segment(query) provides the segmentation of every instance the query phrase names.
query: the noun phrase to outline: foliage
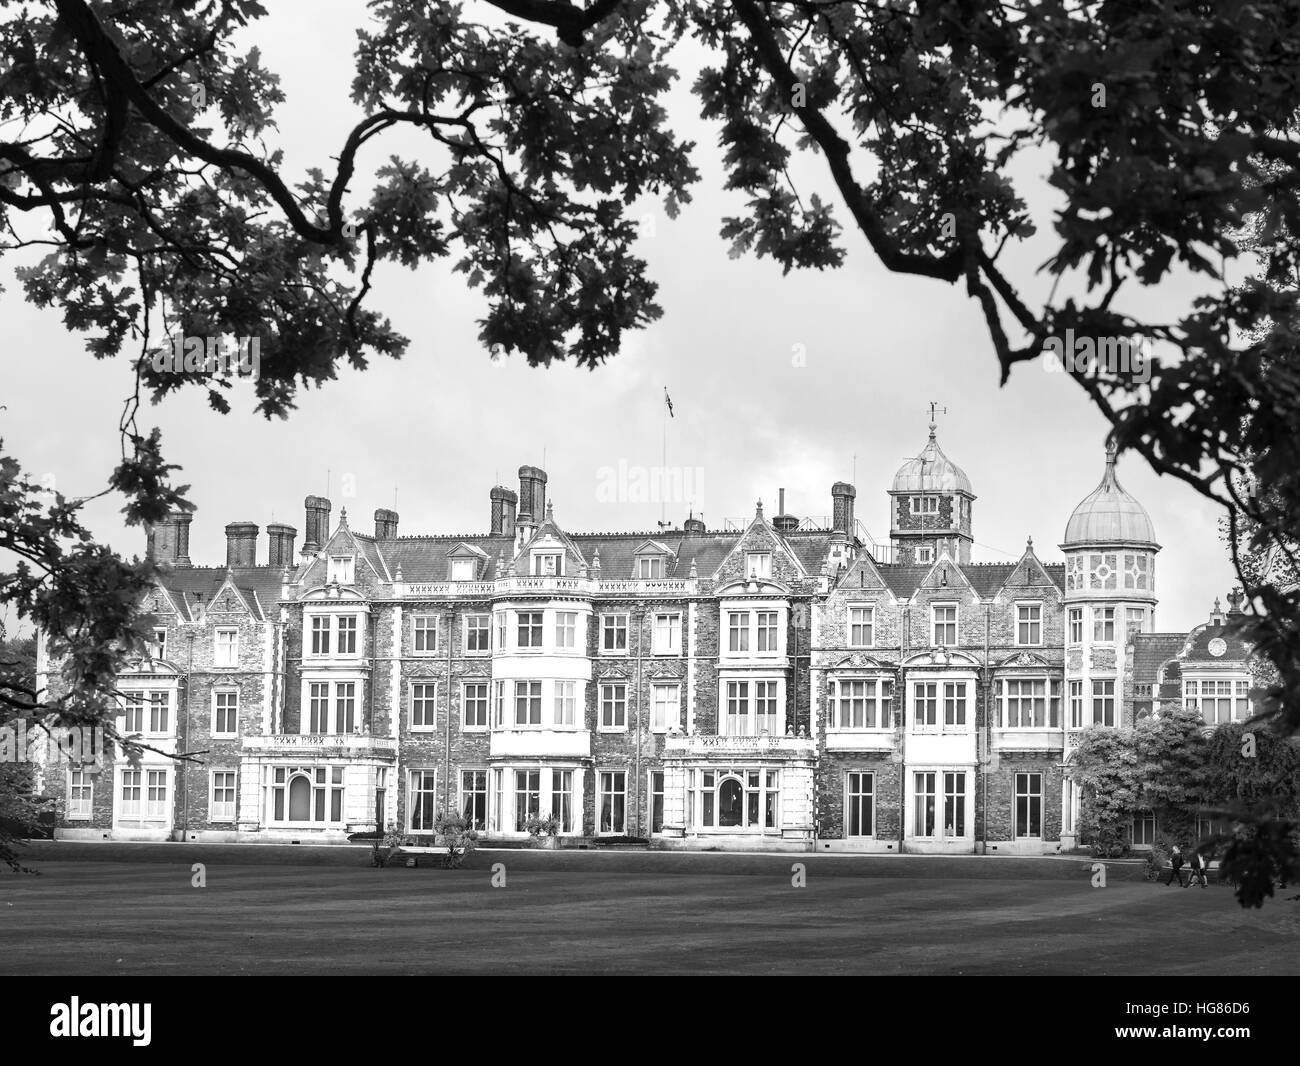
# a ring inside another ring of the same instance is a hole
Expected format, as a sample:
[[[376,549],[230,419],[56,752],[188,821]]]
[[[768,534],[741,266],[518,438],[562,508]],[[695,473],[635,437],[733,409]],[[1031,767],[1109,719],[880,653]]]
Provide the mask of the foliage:
[[[36,826],[38,811],[32,796],[34,785],[33,766],[23,761],[0,761],[0,863],[15,871],[27,871],[18,858],[19,840],[29,835]],[[34,691],[36,686],[36,656],[35,641],[30,638],[6,638],[0,625],[0,697],[7,691],[18,689]],[[0,729],[12,728],[21,714],[0,698]]]
[[[476,847],[479,835],[472,825],[471,821],[462,814],[455,812],[444,813],[440,811],[435,816],[434,827],[435,839],[438,845],[447,848],[447,853],[443,858],[443,868],[455,869],[461,866],[468,855],[472,854]]]
[[[18,272],[28,300],[59,311],[97,359],[131,350],[139,385],[123,416],[123,465],[111,480],[133,522],[156,520],[184,491],[170,489],[156,436],[135,430],[137,397],[199,386],[223,412],[230,380],[156,371],[150,355],[169,336],[259,336],[269,353],[255,387],[261,413],[286,416],[299,385],[319,385],[376,354],[399,357],[407,341],[366,304],[377,264],[415,265],[447,258],[487,300],[479,334],[486,347],[543,365],[569,357],[590,368],[617,354],[625,334],[658,318],[655,284],[633,249],[637,200],[654,195],[674,217],[700,176],[665,104],[676,55],[707,54],[692,90],[721,143],[726,184],[746,205],[719,226],[736,255],[752,252],[790,268],[836,268],[845,258],[838,208],[887,269],[961,287],[982,314],[1002,378],[1041,355],[1049,337],[1140,338],[1162,348],[1148,381],[1127,367],[1076,366],[1070,376],[1113,426],[1116,442],[1224,507],[1252,615],[1246,634],[1277,672],[1259,705],[1289,733],[1300,731],[1300,582],[1300,546],[1300,183],[1294,72],[1300,65],[1300,6],[1289,0],[1250,3],[944,0],[924,4],[733,0],[500,0],[378,0],[359,34],[351,101],[363,114],[339,145],[320,147],[331,168],[290,175],[273,137],[281,87],[256,50],[240,48],[240,32],[266,14],[259,0],[56,0],[50,5],[6,3],[0,30],[0,251],[48,246],[45,258]],[[92,545],[66,502],[40,508],[5,460],[0,538],[41,571],[0,574],[1,593],[70,655],[69,695],[50,711],[58,717],[104,716],[112,673],[137,635],[131,609],[150,572]],[[1042,305],[1035,275],[1014,276],[1008,250],[1040,229],[1013,177],[1044,158],[1054,192],[1046,268],[1054,283]],[[425,147],[418,160],[392,157],[364,182],[357,174],[360,152],[397,127],[419,132]],[[1204,295],[1172,312],[1141,294],[1178,271],[1204,282]],[[839,203],[800,193],[790,178],[795,153],[816,153]],[[1224,275],[1248,247],[1258,274],[1234,289]]]
[[[534,814],[528,817],[525,822],[525,829],[534,839],[544,835],[553,837],[558,835],[561,825],[560,819],[552,815],[541,816]]]
[[[379,868],[385,867],[388,863],[401,848],[411,842],[412,838],[402,830],[395,828],[389,828],[380,834],[376,835],[372,844],[372,865]]]

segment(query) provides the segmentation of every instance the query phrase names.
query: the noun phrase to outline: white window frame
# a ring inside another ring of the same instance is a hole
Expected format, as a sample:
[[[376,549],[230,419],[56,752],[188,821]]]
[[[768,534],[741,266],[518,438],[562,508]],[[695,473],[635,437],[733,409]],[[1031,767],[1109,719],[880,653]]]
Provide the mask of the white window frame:
[[[1084,638],[1084,607],[1069,607],[1067,613],[1067,643],[1071,646],[1077,646],[1082,645]]]
[[[1184,676],[1182,684],[1183,706],[1199,713],[1207,726],[1216,726],[1232,722],[1247,721],[1252,715],[1249,694],[1251,683],[1249,675],[1240,673],[1222,674],[1208,674],[1191,672]],[[1222,718],[1215,714],[1212,719],[1206,715],[1207,701],[1212,704],[1216,712],[1225,699],[1228,705],[1228,718]],[[1213,684],[1216,689],[1210,693],[1205,691],[1206,684]],[[1218,685],[1227,685],[1227,693],[1221,693],[1218,689]]]
[[[1085,704],[1082,680],[1070,680],[1068,686],[1069,729],[1084,729],[1084,714]]]
[[[835,733],[870,733],[891,732],[893,728],[895,689],[894,678],[888,674],[846,676],[833,680],[831,696],[832,703],[828,726],[829,731]],[[858,700],[862,700],[862,718],[865,724],[868,720],[876,724],[853,725],[854,705]],[[853,690],[856,685],[863,685],[861,696]],[[846,724],[846,711],[850,725]]]
[[[435,679],[421,679],[408,681],[408,728],[413,733],[429,733],[437,730],[437,706],[439,682]],[[417,706],[420,712],[421,721],[417,723]]]
[[[908,815],[912,837],[919,840],[938,841],[965,841],[973,838],[975,813],[974,793],[974,770],[970,767],[936,766],[916,766],[908,768]],[[934,821],[936,833],[919,833],[918,817],[920,796],[934,795]],[[957,824],[952,822],[954,833],[947,833],[949,810],[948,797],[959,795],[962,799],[961,810],[962,832],[956,832]],[[922,774],[933,775],[933,790],[923,792],[918,789],[917,777]],[[963,790],[959,793],[950,788],[949,776],[961,775]]]
[[[672,656],[680,655],[682,651],[682,616],[680,612],[657,612],[653,615],[652,628],[652,655]]]
[[[1093,624],[1093,644],[1112,644],[1116,643],[1115,620],[1116,607],[1112,606],[1101,606],[1092,608]],[[1104,635],[1109,628],[1109,636]]]
[[[655,580],[664,580],[666,573],[666,558],[661,554],[638,555],[636,562],[637,571],[636,575],[637,579],[642,581]]]
[[[719,680],[719,703],[718,736],[782,736],[785,727],[786,693],[783,679],[771,676],[725,676]]]
[[[564,576],[564,551],[533,551],[532,556],[532,576],[550,576],[559,577]]]
[[[478,560],[473,558],[451,558],[450,581],[455,582],[465,582],[477,580]]]
[[[210,769],[209,778],[208,803],[209,821],[213,823],[232,824],[237,821],[239,800],[238,787],[238,771],[230,766]],[[229,791],[232,798],[227,801],[218,801],[217,794],[219,790],[223,792]],[[218,776],[225,777],[228,774],[230,778],[229,786],[224,783],[218,784]]]
[[[332,556],[328,556],[327,571],[327,584],[351,585],[355,584],[355,556]]]
[[[628,682],[623,681],[601,682],[599,690],[598,732],[607,733],[619,733],[627,731],[630,699]],[[617,689],[622,689],[621,701],[615,694]],[[621,705],[621,716],[617,713]],[[610,713],[607,717],[607,709]]]
[[[211,735],[215,738],[232,738],[238,736],[239,728],[240,696],[239,690],[228,688],[216,688],[212,694]],[[234,705],[224,709],[233,713],[233,729],[220,729],[220,713],[222,709],[218,705],[222,697],[234,697]]]
[[[490,654],[492,649],[491,632],[491,614],[475,612],[465,614],[463,624],[463,640],[464,654],[471,656],[486,655]],[[471,634],[477,635],[479,647],[471,647]]]
[[[940,602],[931,604],[931,647],[957,647],[960,639],[959,623],[960,619],[960,605],[955,602]],[[951,625],[953,638],[950,642],[939,640],[939,626],[944,626],[946,636],[947,627]],[[952,619],[940,621],[938,614],[940,610],[952,610]]]
[[[909,497],[911,514],[938,515],[940,510],[938,495],[924,494],[922,495],[913,495]]]
[[[847,609],[846,620],[847,647],[857,649],[875,648],[875,604],[850,604]],[[862,616],[855,622],[855,612]],[[858,639],[863,636],[867,639]]]
[[[433,656],[439,653],[439,615],[435,613],[420,612],[412,615],[412,629],[411,652],[413,656]],[[430,648],[430,636],[433,640]]]
[[[555,612],[555,650],[575,650],[578,646],[577,637],[579,612],[575,611],[560,610]]]
[[[230,626],[221,626],[214,629],[213,662],[214,667],[223,668],[237,667],[239,663],[239,632],[238,627]],[[222,638],[232,638],[226,642]]]
[[[539,679],[514,679],[511,702],[512,711],[511,718],[511,729],[532,729],[543,728],[546,724],[543,712],[543,685]]]
[[[490,823],[490,775],[487,767],[462,767],[458,773],[459,789],[459,810],[469,823],[471,828],[481,831],[486,831]],[[467,797],[483,796],[481,824],[472,811],[467,809]],[[469,788],[466,787],[466,776],[482,774],[482,788],[478,789],[478,778],[471,779]]]
[[[601,615],[601,631],[600,654],[611,656],[625,656],[629,654],[630,636],[630,615],[626,612],[613,612]],[[623,637],[622,647],[617,647],[617,635],[621,630]]]
[[[1043,732],[1060,730],[1062,710],[1062,685],[1060,679],[1044,675],[1016,675],[994,678],[994,697],[997,709],[997,728],[1006,730]],[[1044,725],[1024,724],[1024,701],[1030,701],[1030,719],[1037,717],[1033,709],[1033,702],[1040,697],[1032,690],[1027,693],[1023,690],[1025,684],[1039,684],[1043,686],[1042,698]],[[1012,700],[1016,701],[1017,723],[1012,725]],[[1017,690],[1014,696],[1011,691],[1013,684]]]
[[[680,724],[681,683],[651,682],[651,721],[650,732],[663,733]]]
[[[596,829],[598,835],[626,835],[628,830],[628,771],[624,769],[597,770]],[[622,798],[622,808],[621,819],[616,826],[614,818],[615,798]],[[605,800],[608,795],[610,803],[610,827],[605,829]]]
[[[471,681],[463,681],[461,687],[461,732],[487,732],[491,718],[491,683],[486,679]],[[470,722],[468,712],[471,703],[482,706],[482,724]],[[469,692],[470,688],[482,690],[482,696],[471,696]]]
[[[581,724],[578,718],[578,684],[577,680],[564,679],[553,681],[553,724],[558,728],[572,728]]]
[[[851,769],[844,772],[844,813],[843,834],[845,839],[874,839],[877,813],[876,806],[875,771]],[[867,797],[868,806],[866,832],[852,832],[853,818],[851,811],[855,812],[861,829],[862,797]],[[865,781],[866,787],[865,792],[862,787]]]
[[[752,579],[770,579],[772,575],[772,553],[768,551],[746,551],[744,579],[748,580]]]
[[[70,820],[89,820],[93,818],[95,777],[87,768],[69,769],[67,773],[67,799],[66,817]]]
[[[1042,647],[1044,643],[1044,632],[1045,626],[1043,604],[1040,600],[1036,602],[1019,602],[1015,603],[1016,615],[1015,647]],[[1037,639],[1024,639],[1024,637],[1033,635],[1035,626],[1037,630]],[[1028,634],[1023,632],[1027,626],[1029,630]]]
[[[405,831],[414,834],[430,834],[434,832],[433,825],[439,811],[438,772],[437,768],[421,767],[412,767],[407,769],[406,782],[406,792]],[[423,804],[418,797],[433,796],[430,812],[426,815]],[[416,825],[416,813],[421,814],[420,825]]]
[[[916,560],[917,564],[929,564],[935,562],[935,548],[930,545],[922,545],[917,547],[917,555]]]
[[[1090,698],[1091,702],[1092,725],[1107,728],[1117,727],[1120,723],[1118,701],[1116,690],[1116,678],[1093,678],[1091,682]],[[1098,720],[1098,708],[1099,700],[1104,711],[1106,700],[1109,700],[1111,722],[1106,722],[1104,712]],[[1110,692],[1099,691],[1099,686],[1110,685]]]
[[[515,611],[516,651],[522,654],[537,654],[545,649],[545,612],[539,609]],[[528,643],[523,643],[522,636],[526,630],[528,634]],[[529,619],[528,623],[523,622],[525,618]]]
[[[1015,840],[1044,840],[1044,823],[1046,814],[1045,791],[1045,775],[1040,771],[1016,771],[1013,780],[1013,805],[1012,814],[1013,836]],[[1037,811],[1038,833],[1021,832],[1021,802],[1024,799],[1028,824],[1022,828],[1027,830],[1032,827],[1032,808],[1036,799]],[[1037,790],[1032,789],[1036,778]]]

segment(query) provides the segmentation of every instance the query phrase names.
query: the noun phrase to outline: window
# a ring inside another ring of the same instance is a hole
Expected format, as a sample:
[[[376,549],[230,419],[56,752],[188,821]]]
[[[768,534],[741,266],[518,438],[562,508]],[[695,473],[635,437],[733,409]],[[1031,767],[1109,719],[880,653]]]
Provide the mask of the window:
[[[1042,838],[1043,781],[1041,773],[1015,773],[1015,838]]]
[[[602,685],[600,690],[601,696],[600,703],[601,711],[600,726],[602,730],[610,731],[625,730],[627,725],[627,685],[622,683]]]
[[[957,642],[957,613],[958,609],[956,605],[933,605],[932,610],[932,646],[941,647],[955,646]]]
[[[1112,590],[1117,588],[1117,554],[1090,554],[1089,559],[1089,588],[1094,589]]]
[[[1115,639],[1115,608],[1110,607],[1093,608],[1093,642],[1098,643],[1113,643]]]
[[[311,655],[328,655],[330,651],[330,617],[317,615],[311,617]]]
[[[1042,644],[1042,606],[1038,604],[1023,604],[1017,606],[1017,646],[1037,646]]]
[[[310,734],[319,734],[328,732],[329,699],[329,687],[327,682],[314,682],[308,684]]]
[[[517,612],[518,649],[541,648],[543,644],[543,612]]]
[[[490,651],[490,637],[489,616],[485,614],[471,614],[465,616],[464,624],[465,628],[465,651],[470,654],[481,653],[486,653]]]
[[[1073,607],[1068,610],[1068,644],[1073,645],[1083,644],[1083,607]]]
[[[436,770],[411,770],[409,776],[408,810],[409,828],[412,832],[433,832],[437,811]]]
[[[679,724],[680,684],[653,684],[651,691],[651,730],[666,730]]]
[[[335,687],[335,727],[334,732],[342,734],[350,734],[356,731],[355,709],[356,705],[356,682],[336,682]]]
[[[336,618],[336,654],[341,656],[357,654],[357,617],[353,616],[340,616]]]
[[[437,652],[437,615],[417,615],[412,618],[413,634],[413,653],[418,654],[432,654]]]
[[[777,699],[778,690],[776,681],[755,681],[754,686],[755,693],[754,701],[755,729],[760,735],[777,733]]]
[[[1184,703],[1186,708],[1198,712],[1209,726],[1236,720],[1241,721],[1250,717],[1249,702],[1249,681],[1237,679],[1190,679],[1184,680]]]
[[[561,553],[533,553],[533,575],[538,576],[563,576],[563,557]]]
[[[966,835],[965,820],[966,805],[965,786],[966,773],[961,772],[946,772],[942,774],[944,782],[944,837],[962,837]]]
[[[642,580],[659,580],[665,577],[665,560],[663,556],[642,556],[637,558],[637,579]]]
[[[223,667],[232,667],[238,664],[238,630],[234,628],[219,628],[215,631],[214,666]]]
[[[626,771],[602,771],[599,775],[599,816],[598,831],[602,833],[624,834],[626,830]]]
[[[541,681],[515,681],[515,709],[514,724],[518,726],[541,725]]]
[[[913,832],[917,837],[932,837],[936,835],[936,804],[937,772],[916,772],[914,783],[914,802],[915,806]]]
[[[681,651],[681,614],[656,614],[654,617],[652,646],[654,654],[669,655],[679,655]]]
[[[1153,812],[1143,811],[1136,814],[1133,819],[1132,828],[1132,845],[1137,846],[1151,846],[1155,841],[1157,829],[1157,823]]]
[[[869,837],[874,835],[874,774],[867,772],[851,771],[846,774],[845,831],[846,837]]]
[[[238,691],[216,691],[214,695],[212,730],[213,735],[235,736],[238,731]]]
[[[1069,688],[1070,729],[1079,729],[1083,727],[1083,681],[1069,681]]]
[[[938,684],[931,682],[916,682],[914,686],[914,701],[913,724],[914,728],[935,728],[938,723]]]
[[[169,814],[168,807],[167,772],[163,770],[123,770],[122,775],[121,803],[119,813],[120,818],[137,820],[166,821]]]
[[[494,683],[494,703],[495,711],[494,720],[495,724],[499,729],[505,726],[505,702],[506,700],[505,689],[506,682],[499,680]]]
[[[727,681],[726,686],[726,735],[745,735],[748,717],[749,691],[749,682],[741,681]]]
[[[462,690],[462,729],[486,729],[488,724],[488,684],[485,682],[465,683]]]
[[[508,629],[507,615],[504,610],[497,615],[497,634],[496,647],[499,652],[505,652],[507,646],[506,642]]]
[[[747,652],[749,648],[749,614],[745,612],[728,612],[729,651],[734,652]]]
[[[354,583],[354,558],[350,556],[331,556],[328,561],[328,569],[327,578],[329,583],[345,584],[349,585]]]
[[[209,814],[210,821],[230,823],[236,821],[236,770],[213,770],[211,774],[211,788]]]
[[[1060,728],[1060,680],[1011,678],[996,680],[995,685],[995,697],[1001,704],[1001,727],[1011,729]]]
[[[556,613],[556,648],[576,648],[577,613],[561,611]]]
[[[756,625],[757,641],[756,650],[760,653],[778,653],[778,612],[772,611],[761,611],[756,613]]]
[[[451,564],[451,580],[455,582],[476,580],[477,575],[477,561],[473,559],[452,559]]]
[[[966,682],[943,682],[944,713],[944,728],[960,729],[965,727],[967,722],[966,709]]]
[[[554,724],[558,726],[571,726],[575,725],[576,709],[576,681],[555,681],[554,706]]]
[[[722,769],[701,771],[700,807],[700,824],[706,828],[723,829],[777,829],[780,823],[780,771],[752,768]]]
[[[573,770],[553,770],[552,778],[551,815],[559,820],[561,833],[573,833]]]
[[[469,827],[476,830],[485,830],[487,826],[487,771],[483,769],[474,769],[461,771],[461,795],[460,802],[462,814]]]
[[[123,692],[123,712],[124,718],[123,733],[128,735],[144,733],[144,693],[140,691]]]
[[[93,809],[93,777],[90,772],[83,770],[71,770],[69,773],[67,815],[68,819],[88,819],[92,817]]]
[[[1093,725],[1115,726],[1115,680],[1092,680],[1093,711]]]
[[[662,833],[664,820],[664,771],[650,771],[651,824],[650,828],[651,834]]]
[[[771,577],[771,554],[767,552],[747,552],[746,557],[746,565],[745,572],[747,577],[765,579]]]
[[[935,556],[935,549],[931,546],[921,546],[917,548],[916,561],[919,564],[928,564],[934,562]]]
[[[430,731],[436,729],[436,703],[437,683],[411,683],[411,706],[410,721],[412,731]]]
[[[1140,632],[1144,632],[1146,611],[1142,608],[1127,608],[1125,612],[1125,625],[1126,633],[1135,631]]]
[[[150,658],[157,660],[165,659],[167,647],[167,632],[166,628],[153,628],[153,638],[149,646],[148,653]]]
[[[723,721],[724,735],[741,736],[753,736],[765,733],[774,735],[780,733],[779,708],[779,683],[774,680],[734,681],[725,682],[725,717]]]
[[[1150,556],[1142,555],[1124,554],[1124,589],[1147,589],[1150,566]]]
[[[849,648],[869,648],[874,646],[874,607],[867,606],[863,607],[850,607],[848,610]]]
[[[527,832],[526,823],[530,817],[538,817],[540,813],[540,770],[515,770],[515,832]]]
[[[912,514],[937,514],[939,510],[939,500],[937,496],[910,496]]]
[[[834,727],[843,730],[870,729],[887,729],[893,726],[892,702],[893,696],[893,679],[846,679],[837,682],[837,701],[838,712],[834,720]]]
[[[628,614],[614,614],[602,616],[602,635],[601,650],[608,654],[626,654],[628,647]]]

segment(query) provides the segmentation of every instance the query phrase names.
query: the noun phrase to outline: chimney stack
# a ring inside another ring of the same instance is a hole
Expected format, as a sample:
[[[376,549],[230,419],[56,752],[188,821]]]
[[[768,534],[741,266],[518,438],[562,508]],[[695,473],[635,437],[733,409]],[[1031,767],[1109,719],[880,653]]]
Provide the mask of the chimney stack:
[[[683,523],[683,530],[686,535],[703,535],[706,531],[706,526],[704,520],[694,517],[693,514]]]
[[[792,531],[798,527],[799,521],[796,516],[785,514],[785,489],[780,487],[778,513],[773,520],[773,526],[779,533],[784,534]]]
[[[306,527],[304,543],[301,552],[304,557],[314,557],[323,547],[329,536],[329,518],[331,503],[329,499],[318,496],[306,496],[304,503],[306,518]]]
[[[389,509],[379,509],[374,512],[375,540],[397,538],[399,516],[397,512]]]
[[[851,537],[855,533],[854,512],[854,503],[856,495],[856,490],[853,485],[843,482],[836,482],[832,487],[833,509],[832,530],[842,532]]]
[[[190,526],[193,516],[191,512],[181,511],[168,512],[163,522],[147,529],[147,557],[157,563],[175,566],[193,566],[188,551]]]
[[[529,517],[533,526],[540,523],[544,516],[547,475],[544,470],[533,466],[521,466],[518,472],[520,483],[518,510],[519,521]]]
[[[228,524],[225,528],[227,540],[227,567],[250,567],[256,565],[256,545],[259,528],[256,524],[244,522]]]
[[[294,554],[294,542],[296,538],[296,528],[284,524],[269,524],[267,530],[269,542],[268,557],[268,564],[274,567],[291,568],[295,565]]]
[[[490,531],[492,535],[506,535],[513,536],[516,522],[518,497],[514,491],[499,485],[492,488],[490,492],[491,506],[491,522]]]

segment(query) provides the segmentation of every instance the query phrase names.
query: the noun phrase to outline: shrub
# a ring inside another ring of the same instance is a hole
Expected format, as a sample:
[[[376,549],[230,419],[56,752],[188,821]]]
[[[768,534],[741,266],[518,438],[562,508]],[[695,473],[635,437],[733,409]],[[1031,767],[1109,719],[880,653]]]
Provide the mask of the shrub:
[[[447,848],[447,853],[443,858],[443,867],[449,869],[455,869],[461,866],[466,856],[472,853],[478,841],[478,833],[464,816],[458,813],[446,813],[439,811],[435,817],[434,826],[435,840],[436,844]]]

